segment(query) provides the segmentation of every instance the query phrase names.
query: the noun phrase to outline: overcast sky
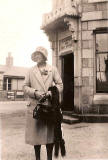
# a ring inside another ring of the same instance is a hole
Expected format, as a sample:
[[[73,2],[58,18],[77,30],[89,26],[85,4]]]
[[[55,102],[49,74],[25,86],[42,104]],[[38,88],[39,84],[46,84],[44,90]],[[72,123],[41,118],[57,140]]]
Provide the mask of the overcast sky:
[[[0,0],[0,64],[5,64],[5,60],[8,55],[8,51],[9,52],[13,53],[11,54],[14,58],[14,65],[17,66],[29,66],[27,67],[34,65],[30,57],[31,57],[31,53],[35,50],[37,46],[42,45],[48,49],[49,51],[50,46],[47,37],[40,28],[40,27],[42,23],[42,17],[43,13],[46,13],[51,11],[52,5],[52,0]],[[51,55],[49,58],[49,63],[51,63]]]

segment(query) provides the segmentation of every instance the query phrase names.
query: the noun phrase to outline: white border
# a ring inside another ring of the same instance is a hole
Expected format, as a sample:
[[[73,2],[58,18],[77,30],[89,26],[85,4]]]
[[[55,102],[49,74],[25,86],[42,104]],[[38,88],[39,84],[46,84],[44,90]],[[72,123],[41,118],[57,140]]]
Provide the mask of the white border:
[[[108,0],[88,0],[89,3],[102,2],[108,2]]]

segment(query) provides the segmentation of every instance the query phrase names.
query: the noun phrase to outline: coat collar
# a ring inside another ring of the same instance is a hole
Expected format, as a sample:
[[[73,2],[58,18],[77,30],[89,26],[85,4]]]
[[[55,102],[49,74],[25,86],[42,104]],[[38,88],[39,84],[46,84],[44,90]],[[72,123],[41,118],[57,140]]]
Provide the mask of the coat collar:
[[[48,72],[49,73],[45,76],[44,81],[45,84],[49,76],[51,71],[51,68],[47,63],[46,68],[46,69]]]
[[[38,67],[37,66],[37,65],[34,67],[33,72],[36,78],[37,79],[44,90],[45,92],[47,87],[46,88],[45,84],[49,76],[51,71],[51,68],[47,63],[46,67],[46,71],[47,69],[48,73],[45,77],[44,82],[40,72]]]
[[[46,90],[46,88],[44,83],[40,72],[37,66],[38,65],[36,65],[33,70],[33,72],[36,78],[44,90],[45,92]]]

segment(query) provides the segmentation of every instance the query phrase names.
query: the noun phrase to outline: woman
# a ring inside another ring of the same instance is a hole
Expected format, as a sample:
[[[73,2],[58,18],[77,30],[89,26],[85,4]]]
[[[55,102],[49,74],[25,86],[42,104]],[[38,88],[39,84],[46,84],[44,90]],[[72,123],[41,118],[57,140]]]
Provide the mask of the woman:
[[[33,111],[37,104],[44,94],[49,95],[51,96],[51,92],[47,90],[50,87],[55,83],[55,84],[59,91],[59,93],[62,92],[63,88],[62,80],[61,79],[56,68],[56,67],[51,66],[46,63],[48,54],[46,49],[42,47],[38,47],[35,52],[32,53],[31,58],[34,62],[37,62],[37,64],[29,70],[29,71],[25,79],[24,86],[24,91],[29,97],[30,102],[27,108],[26,128],[26,135],[25,133],[26,142],[27,144],[34,145],[36,160],[40,160],[40,153],[41,145],[46,145],[47,155],[47,160],[52,160],[52,155],[54,139],[54,125],[45,121],[44,121],[33,119]]]

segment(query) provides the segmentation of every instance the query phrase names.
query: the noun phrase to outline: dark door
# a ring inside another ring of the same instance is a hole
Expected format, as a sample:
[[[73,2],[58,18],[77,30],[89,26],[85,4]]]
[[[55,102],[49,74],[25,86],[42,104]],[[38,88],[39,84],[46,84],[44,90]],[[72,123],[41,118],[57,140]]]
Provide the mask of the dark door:
[[[62,61],[63,73],[63,83],[64,87],[63,92],[63,106],[62,104],[63,110],[68,111],[72,111],[74,108],[74,58],[73,53],[70,54],[66,55],[62,57]]]

